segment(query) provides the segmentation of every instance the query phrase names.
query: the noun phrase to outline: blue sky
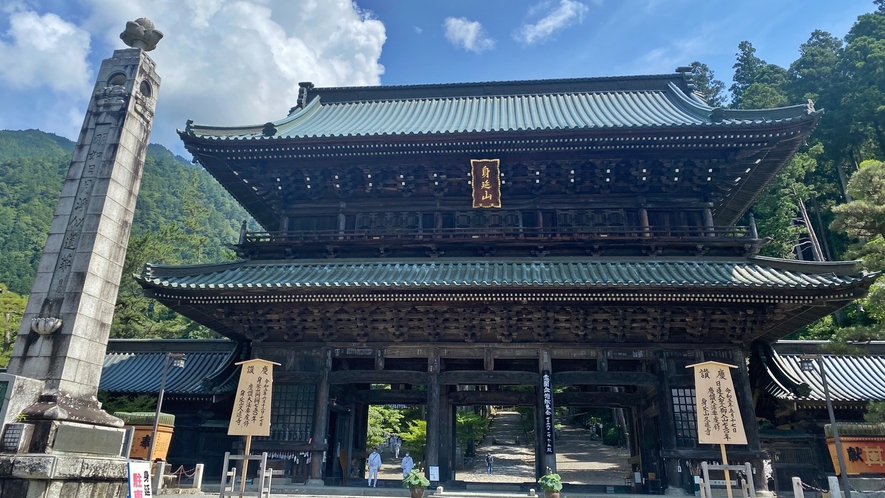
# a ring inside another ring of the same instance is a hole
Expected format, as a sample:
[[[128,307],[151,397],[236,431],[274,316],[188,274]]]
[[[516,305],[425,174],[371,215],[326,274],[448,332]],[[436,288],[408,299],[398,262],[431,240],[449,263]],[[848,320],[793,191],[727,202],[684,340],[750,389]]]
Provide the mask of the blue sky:
[[[843,37],[860,14],[875,10],[872,0],[435,0],[79,0],[0,0],[0,113],[0,129],[40,129],[76,139],[100,62],[123,44],[117,38],[126,21],[146,15],[166,35],[152,55],[163,78],[152,140],[183,154],[176,132],[189,118],[204,124],[240,125],[281,119],[295,102],[298,81],[311,81],[318,86],[388,85],[666,73],[697,60],[707,63],[719,79],[729,84],[738,43],[749,39],[762,59],[786,67],[798,56],[798,48],[816,28]]]

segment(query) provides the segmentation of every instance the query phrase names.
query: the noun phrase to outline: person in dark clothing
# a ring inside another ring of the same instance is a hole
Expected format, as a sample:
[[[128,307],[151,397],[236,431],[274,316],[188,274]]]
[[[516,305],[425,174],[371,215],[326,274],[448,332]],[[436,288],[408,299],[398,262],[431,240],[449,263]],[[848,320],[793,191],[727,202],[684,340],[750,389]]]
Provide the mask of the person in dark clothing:
[[[487,473],[490,474],[492,473],[494,459],[490,453],[487,453],[485,458],[487,466]]]

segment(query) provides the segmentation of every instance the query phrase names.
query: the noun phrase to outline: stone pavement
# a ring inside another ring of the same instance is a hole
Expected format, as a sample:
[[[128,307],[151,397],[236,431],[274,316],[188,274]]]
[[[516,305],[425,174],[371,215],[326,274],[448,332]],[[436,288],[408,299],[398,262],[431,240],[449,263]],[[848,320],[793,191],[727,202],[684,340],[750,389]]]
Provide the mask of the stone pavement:
[[[515,412],[498,412],[490,427],[490,432],[476,450],[476,459],[468,459],[464,468],[456,470],[456,480],[466,484],[466,493],[463,485],[457,490],[446,491],[444,496],[456,498],[471,496],[485,497],[492,490],[499,493],[496,498],[514,497],[528,496],[526,489],[534,483],[534,444],[522,434],[519,414]],[[561,434],[556,443],[558,471],[566,483],[580,485],[624,485],[624,479],[632,474],[627,463],[629,455],[626,449],[602,445],[601,441],[591,439],[589,431],[578,425],[563,424]],[[365,480],[351,479],[351,487],[326,486],[309,488],[301,485],[274,486],[273,496],[286,497],[330,496],[343,497],[355,496],[368,497],[409,497],[408,490],[398,487],[402,476],[400,467],[401,459],[394,458],[393,453],[383,452],[379,488],[367,488]],[[495,459],[492,474],[487,474],[484,458],[485,452],[491,452]],[[563,492],[561,498],[577,498],[592,494]],[[218,490],[218,484],[206,482],[203,491]],[[213,494],[191,496],[218,496],[217,492]]]
[[[521,429],[520,416],[517,412],[497,412],[491,425],[489,433],[476,449],[476,458],[466,460],[464,468],[456,469],[455,480],[470,483],[521,484],[534,482],[534,441],[527,441]],[[600,440],[591,439],[590,431],[578,425],[563,423],[560,437],[556,440],[557,462],[557,471],[562,477],[564,482],[572,484],[624,485],[625,478],[633,476],[628,464],[629,454],[626,449],[604,445]],[[400,459],[395,459],[392,454],[384,453],[384,463],[378,477],[391,480],[400,478]],[[493,473],[487,474],[484,456],[489,451],[494,457]]]

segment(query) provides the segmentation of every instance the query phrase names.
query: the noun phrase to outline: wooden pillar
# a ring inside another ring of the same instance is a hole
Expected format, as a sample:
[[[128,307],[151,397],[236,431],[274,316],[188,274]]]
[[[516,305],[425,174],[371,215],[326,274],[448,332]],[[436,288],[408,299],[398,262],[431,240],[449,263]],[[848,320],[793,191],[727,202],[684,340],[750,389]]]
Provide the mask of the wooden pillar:
[[[703,211],[704,219],[704,223],[708,233],[710,236],[714,236],[714,227],[713,222],[714,224],[712,213],[712,207],[708,205],[704,207]]]
[[[668,450],[673,450],[677,448],[674,415],[669,377],[672,374],[678,375],[684,372],[672,372],[674,365],[673,360],[663,357],[660,361],[660,370],[658,376],[658,383],[660,387],[658,391],[659,420],[659,435],[662,448]],[[674,490],[680,488],[679,476],[676,459],[668,459],[661,462],[667,479],[662,484]],[[659,480],[663,476],[657,476]]]
[[[756,421],[755,409],[747,365],[742,350],[736,348],[732,351],[734,363],[738,368],[738,373],[732,377],[735,385],[735,391],[747,439],[749,451],[761,454],[761,445],[758,425]],[[754,476],[754,486],[757,491],[769,491],[767,481],[764,477],[763,463],[761,459],[753,459],[751,463],[756,469],[756,476]]]
[[[309,482],[311,484],[322,484],[323,455],[328,452],[327,430],[329,415],[329,375],[331,368],[331,351],[327,348],[321,348],[320,353],[320,374],[315,397],[314,418],[312,438],[314,444],[325,444],[324,450],[312,452]]]
[[[642,226],[643,234],[644,237],[650,237],[650,227],[647,209],[645,208],[640,208],[639,210],[641,226]]]
[[[537,397],[537,414],[535,422],[538,445],[537,444],[538,452],[536,458],[538,472],[538,476],[545,474],[548,468],[555,472],[556,468],[555,439],[552,430],[549,445],[553,452],[548,452],[547,436],[548,430],[545,419],[547,418],[546,412],[548,407],[545,402],[545,373],[548,373],[548,380],[552,371],[552,363],[549,350],[542,348],[539,352],[539,371],[541,374],[541,385],[536,387]],[[551,396],[549,408],[553,411],[552,396],[553,385],[548,386]]]
[[[440,395],[440,420],[441,424],[440,433],[440,450],[439,455],[440,477],[440,482],[447,482],[452,480],[452,470],[454,463],[454,442],[455,431],[454,418],[452,415],[452,407],[449,403],[448,393],[454,386],[441,386]]]
[[[427,411],[426,428],[427,428],[426,441],[426,462],[425,469],[429,477],[429,467],[434,466],[439,466],[440,434],[441,426],[440,387],[439,380],[440,366],[439,351],[434,347],[430,352],[428,359]]]
[[[754,239],[758,239],[758,232],[754,214],[752,211],[748,213],[749,225],[749,234],[750,238]]]

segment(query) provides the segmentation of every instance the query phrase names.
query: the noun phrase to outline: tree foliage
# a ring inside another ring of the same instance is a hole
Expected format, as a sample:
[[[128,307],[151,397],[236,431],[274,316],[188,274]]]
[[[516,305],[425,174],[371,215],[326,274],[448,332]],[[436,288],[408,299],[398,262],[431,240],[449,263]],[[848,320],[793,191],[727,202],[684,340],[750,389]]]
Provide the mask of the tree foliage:
[[[458,439],[461,444],[461,448],[465,449],[465,456],[475,456],[475,444],[484,436],[488,433],[491,421],[486,415],[470,411],[458,412],[456,416],[456,430]]]
[[[725,99],[725,83],[715,78],[714,73],[707,65],[698,61],[694,61],[691,65],[691,79],[697,90],[710,107],[720,107],[724,105]]]
[[[0,284],[0,325],[3,329],[2,346],[0,346],[0,368],[5,368],[8,364],[14,342],[24,313],[26,302],[26,298],[8,290],[4,284]]]
[[[416,464],[423,463],[425,456],[427,433],[426,420],[413,420],[409,422],[406,430],[400,433],[404,444],[404,449],[410,452]]]
[[[367,445],[370,447],[376,447],[382,444],[389,435],[401,433],[401,422],[403,418],[402,410],[384,405],[371,405],[369,408],[367,436]]]
[[[111,333],[113,337],[209,337],[212,333],[144,296],[131,274],[140,272],[145,263],[177,264],[227,260],[234,256],[224,245],[238,238],[239,223],[249,216],[210,175],[160,146],[149,146],[116,308],[117,312]],[[64,138],[34,130],[21,131],[0,131],[0,255],[0,281],[8,287],[11,295],[25,295],[30,291],[59,195],[70,161],[74,143]]]

